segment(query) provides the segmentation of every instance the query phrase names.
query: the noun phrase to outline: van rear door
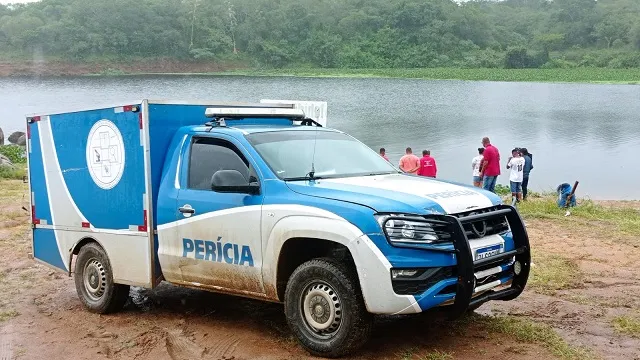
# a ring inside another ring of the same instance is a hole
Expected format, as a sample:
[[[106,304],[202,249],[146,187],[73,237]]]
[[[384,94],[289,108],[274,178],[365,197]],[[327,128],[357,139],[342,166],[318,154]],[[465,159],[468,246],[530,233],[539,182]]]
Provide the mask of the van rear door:
[[[145,159],[146,135],[143,128],[144,110],[142,104],[138,104],[66,113],[28,117],[28,144],[29,178],[31,191],[33,232],[33,255],[39,261],[70,273],[71,252],[78,245],[88,240],[97,242],[107,253],[112,268],[115,282],[143,286],[152,286],[152,244],[148,222],[148,208],[147,159]]]

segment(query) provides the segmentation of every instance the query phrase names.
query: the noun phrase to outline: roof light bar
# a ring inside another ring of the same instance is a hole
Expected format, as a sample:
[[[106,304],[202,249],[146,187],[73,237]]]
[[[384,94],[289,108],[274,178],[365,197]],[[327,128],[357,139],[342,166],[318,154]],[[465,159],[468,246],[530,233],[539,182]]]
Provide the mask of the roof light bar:
[[[229,117],[231,118],[236,117],[272,117],[295,118],[304,118],[305,114],[303,110],[290,108],[268,108],[207,108],[205,112],[205,116],[210,118]]]

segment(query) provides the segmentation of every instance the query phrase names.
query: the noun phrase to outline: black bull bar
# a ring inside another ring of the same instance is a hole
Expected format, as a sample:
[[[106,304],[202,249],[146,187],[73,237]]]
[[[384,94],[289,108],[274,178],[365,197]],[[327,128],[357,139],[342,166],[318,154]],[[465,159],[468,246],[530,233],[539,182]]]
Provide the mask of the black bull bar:
[[[452,252],[456,254],[456,265],[457,281],[455,298],[453,304],[446,306],[450,317],[454,318],[464,314],[467,310],[490,300],[513,300],[523,292],[529,276],[531,260],[529,239],[522,219],[514,207],[507,205],[498,205],[485,212],[480,211],[456,215],[428,215],[429,220],[442,225],[446,225],[446,232],[450,234],[454,249],[437,246],[429,246],[428,250]],[[491,219],[505,217],[511,231],[515,249],[486,258],[475,261],[464,226]],[[475,273],[481,269],[488,269],[493,263],[497,266],[514,257],[516,261],[520,263],[521,271],[516,275],[514,270],[510,287],[499,290],[486,290],[474,296],[476,282]],[[402,217],[391,217],[387,220],[402,220],[407,219]]]
[[[440,218],[450,224],[457,263],[457,272],[458,276],[457,287],[454,303],[447,309],[450,317],[457,317],[463,314],[470,308],[490,300],[501,300],[506,301],[515,299],[523,292],[529,276],[531,260],[529,239],[522,219],[514,207],[507,205],[494,206],[495,211],[458,217],[447,215]],[[505,215],[511,230],[515,249],[490,257],[476,261],[474,259],[466,233],[463,225],[494,218]],[[510,287],[498,291],[488,290],[473,298],[475,283],[475,269],[484,268],[492,264],[497,264],[514,257],[521,265],[521,270],[519,274],[513,274],[513,279]]]

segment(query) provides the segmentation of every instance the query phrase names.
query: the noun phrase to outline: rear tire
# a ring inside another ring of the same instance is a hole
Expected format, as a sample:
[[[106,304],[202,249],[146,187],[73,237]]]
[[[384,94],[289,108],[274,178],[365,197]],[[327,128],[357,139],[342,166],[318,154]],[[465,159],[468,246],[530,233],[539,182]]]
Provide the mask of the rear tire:
[[[130,288],[128,285],[116,284],[113,281],[113,275],[109,260],[104,250],[97,243],[89,243],[81,248],[76,259],[74,278],[77,292],[80,299],[86,308],[91,312],[103,314],[115,312],[121,310],[124,306],[128,298]]]
[[[335,260],[323,258],[311,260],[299,266],[293,273],[288,281],[285,294],[285,312],[289,326],[303,347],[313,355],[334,358],[342,356],[357,350],[367,342],[371,332],[373,316],[366,309],[355,272]]]

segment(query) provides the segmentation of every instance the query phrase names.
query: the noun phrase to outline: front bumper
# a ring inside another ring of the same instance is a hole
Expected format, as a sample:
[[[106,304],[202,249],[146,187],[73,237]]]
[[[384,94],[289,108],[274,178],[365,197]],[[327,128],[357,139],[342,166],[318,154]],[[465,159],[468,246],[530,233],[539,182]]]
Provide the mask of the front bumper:
[[[457,279],[455,297],[453,303],[448,309],[450,316],[455,317],[460,316],[468,310],[490,300],[512,300],[519,296],[525,288],[529,276],[531,260],[529,239],[522,219],[514,207],[506,205],[500,205],[494,211],[485,213],[459,217],[451,216],[443,216],[442,220],[449,222],[453,237],[453,241],[456,260]],[[506,217],[511,230],[514,246],[512,250],[479,260],[474,260],[467,236],[464,229],[465,224],[474,223],[501,216]],[[519,274],[513,274],[510,280],[510,286],[499,290],[491,290],[483,291],[481,287],[476,285],[476,274],[483,269],[501,264],[511,259],[520,263],[521,267]]]
[[[410,247],[391,246],[384,234],[364,234],[350,243],[349,247],[355,262],[366,306],[369,312],[377,314],[406,314],[417,313],[440,306],[449,311],[452,317],[459,316],[469,309],[489,300],[512,300],[521,294],[528,279],[530,268],[530,250],[528,237],[523,222],[515,208],[505,205],[498,205],[490,208],[462,214],[450,215],[429,215],[427,219],[434,219],[445,226],[451,240],[448,246]],[[509,222],[503,233],[479,237],[468,230],[471,224],[484,221],[494,224],[497,220]],[[401,288],[392,275],[392,269],[421,269],[431,272],[423,277],[422,273],[415,275],[413,284],[406,283]],[[475,260],[478,250],[499,243],[503,244],[502,252],[481,260]],[[516,275],[514,269],[515,260],[520,263],[520,272]]]
[[[530,254],[529,241],[523,222],[515,208],[505,205],[499,205],[483,211],[452,215],[431,216],[428,218],[439,224],[439,231],[448,233],[453,246],[443,247],[430,247],[432,260],[436,254],[447,256],[452,260],[447,264],[441,261],[442,267],[422,268],[417,276],[396,279],[392,277],[392,283],[395,294],[412,295],[422,311],[437,306],[446,306],[452,317],[458,316],[471,308],[476,307],[489,300],[510,300],[516,298],[523,291],[529,275],[530,263]],[[487,224],[500,224],[508,233],[501,235],[491,235],[480,238],[469,229],[484,224],[485,229]],[[500,249],[501,252],[491,256],[484,256],[479,252],[486,249]]]

